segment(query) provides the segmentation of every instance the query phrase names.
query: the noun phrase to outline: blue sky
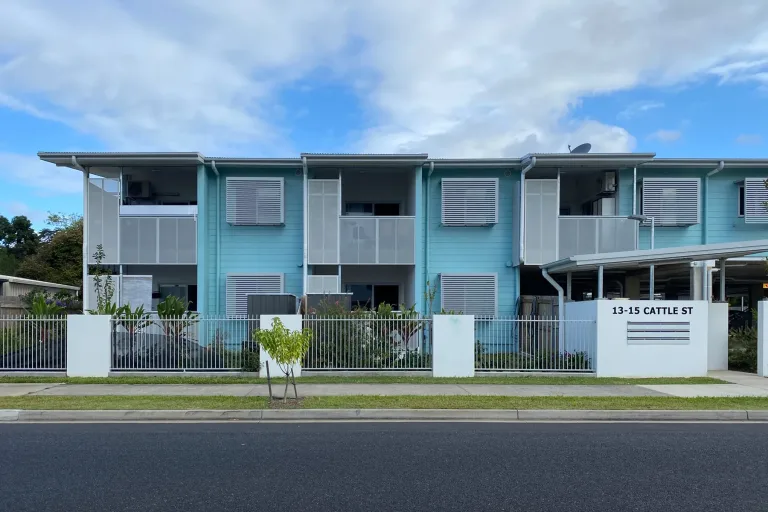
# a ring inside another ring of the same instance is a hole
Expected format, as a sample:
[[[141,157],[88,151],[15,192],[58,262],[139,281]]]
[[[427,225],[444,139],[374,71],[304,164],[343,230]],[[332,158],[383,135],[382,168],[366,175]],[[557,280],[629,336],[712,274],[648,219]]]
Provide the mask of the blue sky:
[[[484,157],[519,156],[528,152],[559,151],[588,140],[598,152],[650,151],[666,157],[768,157],[768,19],[768,2],[754,0],[682,2],[678,0],[631,1],[627,0],[458,0],[449,4],[441,1],[265,0],[165,0],[163,10],[148,0],[81,0],[76,7],[52,0],[4,0],[0,31],[0,214],[28,214],[39,226],[48,211],[81,212],[81,176],[37,161],[37,150],[197,151],[216,156],[294,156],[301,152],[426,152],[439,157]]]

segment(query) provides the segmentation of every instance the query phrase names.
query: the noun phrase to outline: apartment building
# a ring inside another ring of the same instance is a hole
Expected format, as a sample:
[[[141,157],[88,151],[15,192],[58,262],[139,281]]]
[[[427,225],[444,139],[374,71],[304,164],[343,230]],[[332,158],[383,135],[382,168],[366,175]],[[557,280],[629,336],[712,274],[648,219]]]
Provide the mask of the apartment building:
[[[168,294],[181,297],[202,313],[226,315],[244,315],[248,294],[350,292],[354,303],[374,307],[381,302],[412,305],[420,312],[454,310],[486,316],[519,314],[521,295],[555,295],[553,285],[542,274],[540,265],[578,255],[630,252],[658,248],[767,239],[768,160],[657,159],[653,153],[603,154],[536,154],[507,159],[434,159],[425,154],[387,155],[303,154],[294,159],[214,158],[195,153],[40,153],[41,160],[83,172],[85,229],[84,261],[93,266],[97,245],[103,247],[102,267],[111,270],[118,284],[118,300],[151,309]],[[764,257],[753,256],[730,261],[726,281],[729,295],[747,297],[748,302],[762,296]],[[608,295],[638,298],[649,295],[648,269],[613,269],[604,279]],[[656,269],[654,292],[673,299],[687,296],[688,270],[672,265]],[[588,273],[567,279],[572,299],[594,297],[595,276]]]

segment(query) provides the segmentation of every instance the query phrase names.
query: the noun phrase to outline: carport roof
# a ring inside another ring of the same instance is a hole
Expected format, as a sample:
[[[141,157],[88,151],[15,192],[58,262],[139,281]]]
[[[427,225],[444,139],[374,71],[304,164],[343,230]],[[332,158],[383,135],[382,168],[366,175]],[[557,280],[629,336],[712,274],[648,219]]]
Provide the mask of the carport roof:
[[[648,250],[641,250],[585,255],[578,255],[541,265],[548,273],[560,273],[596,270],[601,266],[605,269],[627,269],[647,267],[651,265],[660,265],[683,264],[699,261],[741,257],[768,252],[768,239],[754,241],[700,245]]]

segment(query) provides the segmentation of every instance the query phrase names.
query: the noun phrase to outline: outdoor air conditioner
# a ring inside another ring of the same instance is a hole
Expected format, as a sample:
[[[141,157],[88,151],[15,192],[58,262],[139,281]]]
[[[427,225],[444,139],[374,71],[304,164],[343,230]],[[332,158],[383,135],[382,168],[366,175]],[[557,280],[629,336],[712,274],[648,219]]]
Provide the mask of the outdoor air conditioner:
[[[127,196],[133,198],[148,198],[151,196],[150,183],[149,181],[131,181],[127,183]]]
[[[616,175],[615,171],[605,171],[602,182],[602,193],[612,193],[616,191]]]

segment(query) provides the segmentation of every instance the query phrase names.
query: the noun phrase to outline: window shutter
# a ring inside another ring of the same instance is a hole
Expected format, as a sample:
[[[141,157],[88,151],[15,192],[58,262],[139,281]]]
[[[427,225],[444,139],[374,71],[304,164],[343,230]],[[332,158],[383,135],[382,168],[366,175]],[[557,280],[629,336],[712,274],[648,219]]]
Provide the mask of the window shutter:
[[[700,192],[700,180],[696,178],[644,178],[642,183],[643,187],[642,194],[642,215],[655,218],[655,226],[686,226],[698,224],[700,220],[700,208],[699,204]]]
[[[766,178],[745,178],[744,183],[744,213],[745,223],[764,223],[768,222],[768,188],[766,188]]]
[[[444,226],[484,226],[498,223],[498,178],[442,178],[442,212],[441,221]]]
[[[283,294],[283,289],[284,277],[282,273],[274,274],[227,274],[226,279],[226,312],[227,316],[247,316],[247,296],[251,294]]]
[[[277,178],[226,177],[226,221],[232,225],[279,225],[284,224],[284,178]]]
[[[486,317],[496,316],[497,308],[497,274],[441,274],[440,278],[441,284],[441,310],[460,312],[464,314]]]

